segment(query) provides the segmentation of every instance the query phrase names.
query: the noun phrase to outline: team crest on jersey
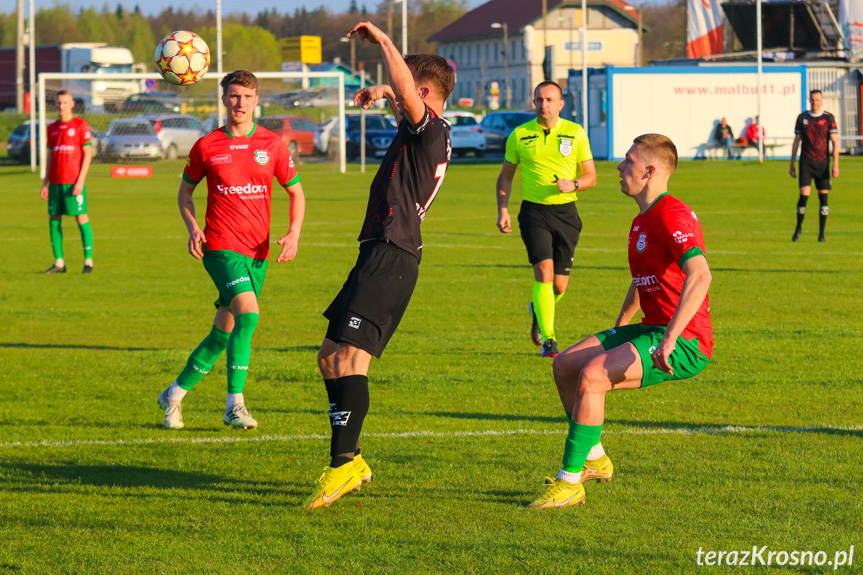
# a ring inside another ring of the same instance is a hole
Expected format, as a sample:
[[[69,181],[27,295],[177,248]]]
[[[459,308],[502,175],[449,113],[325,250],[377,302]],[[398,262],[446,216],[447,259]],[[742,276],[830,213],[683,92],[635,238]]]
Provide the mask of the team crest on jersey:
[[[639,234],[638,239],[636,246],[638,252],[643,252],[646,247],[647,242],[646,241],[646,233],[643,232]]]
[[[561,138],[560,143],[559,149],[562,156],[566,157],[570,155],[572,151],[573,145],[573,140],[571,139]]]
[[[802,122],[805,127],[806,124],[807,126],[809,122],[808,119],[803,119]]]
[[[74,128],[69,128],[67,134],[70,136],[74,136],[76,132]]]
[[[265,150],[255,150],[254,160],[261,165],[266,165],[269,160],[268,152]]]

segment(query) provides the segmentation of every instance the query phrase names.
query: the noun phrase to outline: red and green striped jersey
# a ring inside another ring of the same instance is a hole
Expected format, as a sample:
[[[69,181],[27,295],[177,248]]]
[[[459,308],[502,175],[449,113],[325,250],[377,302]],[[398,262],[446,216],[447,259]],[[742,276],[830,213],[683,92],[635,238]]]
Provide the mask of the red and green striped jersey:
[[[79,176],[83,159],[83,146],[91,145],[91,135],[88,123],[80,118],[74,117],[67,122],[56,121],[47,126],[47,144],[51,151],[49,183],[54,184],[75,184]]]
[[[648,325],[667,326],[678,306],[685,277],[682,267],[689,258],[699,255],[705,255],[704,239],[701,225],[695,213],[683,202],[666,193],[654,202],[645,213],[638,215],[633,221],[628,240],[628,258],[633,281],[638,291],[640,305],[644,315],[642,323]],[[713,337],[708,296],[704,300],[681,335],[686,339],[698,338],[699,350],[709,358],[713,348]]]
[[[283,188],[298,183],[300,179],[291,156],[282,140],[269,130],[256,125],[246,137],[233,137],[221,128],[198,140],[191,150],[183,177],[188,183],[196,184],[206,177],[208,190],[205,233],[207,250],[230,250],[255,259],[267,259],[269,255],[269,239],[272,184],[274,177]]]

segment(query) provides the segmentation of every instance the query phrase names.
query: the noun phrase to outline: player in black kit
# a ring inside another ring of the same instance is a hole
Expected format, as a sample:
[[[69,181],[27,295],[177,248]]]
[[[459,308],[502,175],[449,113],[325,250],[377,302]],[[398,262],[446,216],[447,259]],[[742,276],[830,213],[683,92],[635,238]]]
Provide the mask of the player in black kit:
[[[361,22],[346,35],[359,34],[360,38],[381,46],[391,84],[363,88],[353,100],[365,109],[381,98],[386,98],[399,125],[397,135],[389,148],[371,185],[366,215],[359,237],[359,256],[342,289],[323,314],[330,322],[317,359],[327,390],[331,428],[330,463],[320,478],[313,494],[303,503],[306,508],[326,507],[340,497],[357,490],[372,477],[371,469],[360,454],[359,437],[369,406],[368,371],[372,356],[380,357],[404,314],[416,284],[422,252],[421,223],[442,185],[451,154],[449,125],[442,117],[443,105],[454,88],[455,74],[445,59],[436,55],[409,55],[403,59],[390,38],[371,23]]]
[[[820,211],[819,242],[826,242],[825,231],[827,216],[829,212],[828,201],[828,193],[831,188],[828,144],[832,143],[833,166],[832,173],[833,178],[839,178],[839,141],[837,125],[832,114],[823,110],[823,96],[820,90],[811,90],[809,97],[811,110],[800,114],[797,118],[789,172],[792,178],[796,176],[795,163],[798,146],[802,142],[799,172],[799,188],[800,194],[797,206],[797,225],[792,238],[793,242],[799,241],[807,204],[811,191],[811,185],[813,178],[819,195]]]

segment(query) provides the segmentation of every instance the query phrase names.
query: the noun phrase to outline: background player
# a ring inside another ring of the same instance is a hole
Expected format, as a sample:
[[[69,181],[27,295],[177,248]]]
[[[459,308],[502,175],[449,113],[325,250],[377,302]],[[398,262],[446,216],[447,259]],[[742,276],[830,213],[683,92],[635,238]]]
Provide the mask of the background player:
[[[442,118],[443,104],[454,88],[455,74],[445,59],[436,55],[409,55],[404,59],[388,37],[371,23],[361,22],[347,33],[381,46],[391,84],[365,88],[355,95],[355,103],[365,108],[381,98],[387,99],[399,126],[397,135],[389,148],[371,185],[366,215],[359,237],[360,254],[342,289],[324,313],[329,323],[318,357],[318,364],[327,389],[331,430],[330,464],[324,471],[314,492],[303,504],[309,508],[326,507],[340,497],[360,488],[373,474],[359,452],[359,437],[369,406],[368,372],[372,355],[380,357],[404,314],[416,284],[422,251],[421,224],[442,185],[451,154],[449,124]]]
[[[191,354],[185,367],[171,386],[158,396],[158,402],[165,411],[164,427],[175,429],[183,428],[181,401],[187,392],[207,374],[223,351],[227,349],[228,385],[227,406],[222,422],[235,428],[254,429],[258,425],[244,405],[243,391],[249,366],[252,336],[258,322],[258,301],[266,273],[269,253],[269,238],[272,182],[275,177],[290,196],[290,231],[277,242],[282,246],[277,262],[285,262],[295,258],[305,210],[305,197],[293,160],[279,137],[254,123],[252,114],[258,102],[258,80],[250,71],[238,70],[222,78],[222,101],[227,109],[227,123],[196,142],[190,153],[178,194],[180,212],[189,232],[188,251],[194,258],[202,260],[220,295],[215,304],[217,309],[211,332]],[[192,194],[199,182],[206,177],[208,190],[205,231],[201,231],[196,220]]]
[[[645,134],[636,139],[619,166],[621,192],[635,200],[641,213],[634,219],[629,235],[628,256],[633,279],[614,327],[583,340],[556,358],[553,365],[555,382],[570,424],[564,450],[563,465],[556,479],[547,481],[547,491],[530,505],[535,508],[562,507],[584,502],[585,494],[582,482],[592,479],[608,481],[613,474],[613,466],[600,443],[605,407],[605,394],[611,390],[636,389],[665,381],[694,377],[706,367],[712,352],[713,340],[708,294],[711,276],[705,255],[702,228],[694,212],[686,204],[667,194],[668,180],[677,167],[677,150],[670,138],[657,134]],[[644,312],[642,324],[628,325],[639,308]]]
[[[92,247],[93,241],[87,210],[87,202],[85,181],[92,159],[92,150],[90,128],[85,120],[73,116],[74,100],[68,91],[62,90],[57,93],[58,119],[47,127],[47,145],[52,151],[47,156],[46,175],[41,188],[41,198],[48,201],[50,237],[55,261],[44,273],[66,273],[66,268],[63,251],[62,215],[76,216],[84,251],[84,262],[83,273],[91,273],[93,269]]]
[[[793,242],[799,241],[807,204],[811,191],[811,185],[813,178],[819,195],[820,209],[819,242],[826,242],[825,232],[827,216],[829,212],[828,201],[828,193],[831,188],[828,142],[832,142],[833,152],[833,162],[832,177],[839,178],[839,138],[837,125],[832,114],[823,110],[823,96],[820,90],[812,90],[809,96],[811,110],[802,113],[797,117],[789,171],[791,177],[795,177],[795,160],[797,155],[798,145],[802,142],[799,177],[799,197],[797,207],[797,225],[792,237]]]
[[[542,347],[541,355],[554,358],[558,353],[554,327],[555,306],[567,289],[574,251],[583,227],[575,204],[577,190],[586,190],[596,185],[596,171],[587,136],[582,126],[558,117],[564,105],[561,87],[553,82],[542,82],[534,91],[536,119],[516,128],[507,139],[505,160],[497,181],[498,227],[504,234],[512,231],[508,205],[514,175],[518,164],[522,166],[523,200],[518,218],[522,239],[527,249],[529,262],[533,267],[535,281],[529,311],[532,317],[531,338],[535,345]]]

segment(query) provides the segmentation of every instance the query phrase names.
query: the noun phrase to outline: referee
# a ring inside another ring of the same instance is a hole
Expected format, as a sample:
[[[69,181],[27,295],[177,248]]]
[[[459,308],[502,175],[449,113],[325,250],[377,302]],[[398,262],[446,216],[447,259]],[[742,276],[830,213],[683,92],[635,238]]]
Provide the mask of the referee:
[[[795,166],[798,146],[802,141],[799,175],[799,197],[797,205],[797,225],[791,241],[797,242],[802,232],[802,226],[813,180],[818,191],[820,208],[819,242],[826,242],[825,232],[826,222],[829,211],[828,202],[828,193],[831,188],[829,157],[829,142],[832,142],[833,167],[832,178],[839,178],[839,142],[838,129],[834,116],[822,108],[823,96],[820,90],[812,90],[809,95],[811,110],[802,113],[797,117],[789,171],[791,178],[796,177]]]
[[[596,171],[586,132],[581,126],[558,117],[564,105],[562,89],[556,82],[547,81],[539,84],[534,92],[536,119],[516,128],[507,138],[505,158],[497,183],[498,227],[504,234],[512,231],[508,205],[514,176],[518,165],[522,165],[523,199],[518,219],[522,239],[527,249],[528,259],[533,268],[535,281],[529,311],[532,318],[531,336],[534,344],[542,347],[541,356],[554,357],[559,354],[554,331],[555,306],[567,289],[574,251],[583,227],[576,207],[577,191],[591,189],[596,183]]]

